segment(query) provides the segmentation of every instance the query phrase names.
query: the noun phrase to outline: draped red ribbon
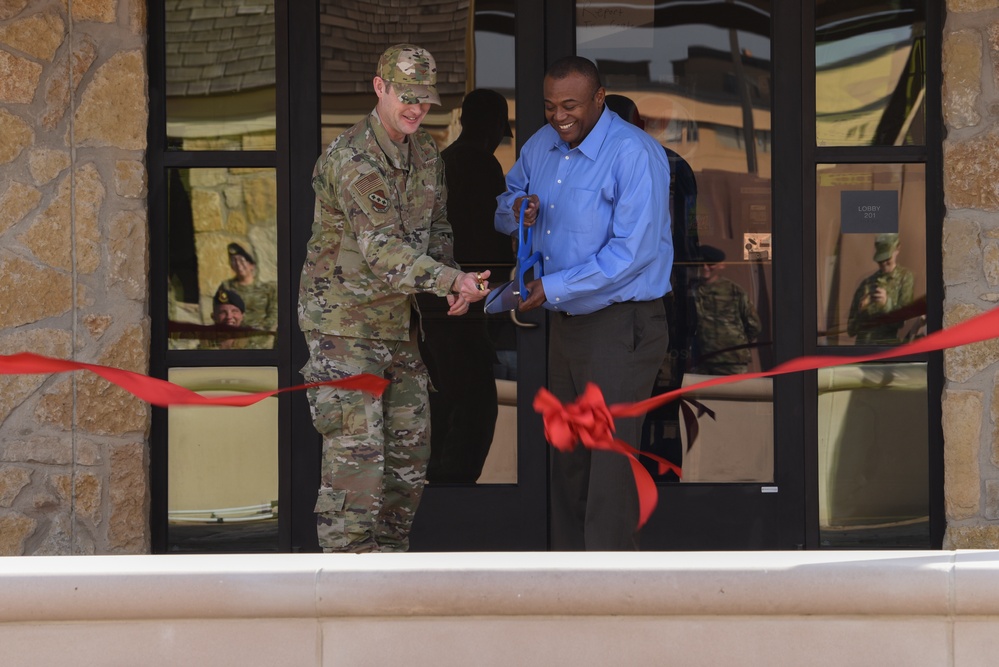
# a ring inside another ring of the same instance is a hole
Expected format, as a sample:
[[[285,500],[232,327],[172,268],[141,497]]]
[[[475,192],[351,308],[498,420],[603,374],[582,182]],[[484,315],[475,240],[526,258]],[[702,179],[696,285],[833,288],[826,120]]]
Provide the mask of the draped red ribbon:
[[[675,465],[650,453],[640,451],[614,437],[614,417],[639,417],[688,393],[713,386],[837,366],[872,362],[942,350],[985,341],[999,337],[999,307],[910,343],[874,354],[857,356],[805,356],[782,363],[768,371],[716,377],[637,402],[607,405],[599,388],[592,383],[572,404],[564,405],[544,387],[535,396],[534,407],[543,417],[546,439],[559,451],[570,451],[580,444],[586,448],[613,451],[629,457],[639,496],[639,529],[645,524],[657,504],[658,494],[654,480],[638,459],[639,454],[654,459],[659,463],[660,475],[668,468],[681,473]]]
[[[322,386],[330,386],[361,391],[380,396],[389,384],[388,380],[371,374],[361,374],[341,379],[307,384],[256,393],[225,396],[205,397],[191,390],[164,380],[125,370],[106,366],[58,359],[27,352],[10,355],[0,355],[0,374],[44,374],[88,370],[152,405],[163,407],[187,405],[203,405],[245,407],[280,393]]]

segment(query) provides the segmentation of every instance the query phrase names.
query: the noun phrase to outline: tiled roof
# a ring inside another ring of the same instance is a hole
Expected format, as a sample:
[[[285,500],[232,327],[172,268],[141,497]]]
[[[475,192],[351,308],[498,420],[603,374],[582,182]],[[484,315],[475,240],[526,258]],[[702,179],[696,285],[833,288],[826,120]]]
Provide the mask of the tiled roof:
[[[438,90],[441,95],[463,95],[465,91],[466,69],[465,39],[469,20],[469,0],[344,0],[320,0],[320,29],[321,85],[323,95],[369,93],[378,57],[389,46],[399,43],[414,43],[428,50],[434,56],[438,71]]]
[[[438,68],[438,90],[443,95],[464,95],[466,71],[465,39],[469,20],[469,0],[320,0],[320,26],[321,90],[324,95],[371,93],[371,82],[378,57],[387,46],[403,42],[415,43],[427,49],[434,55]],[[165,0],[167,96],[183,97],[242,92],[275,85],[275,31],[274,0]]]
[[[166,63],[167,95],[173,97],[196,96],[241,92],[275,85],[275,21],[273,0],[165,0],[166,22]]]

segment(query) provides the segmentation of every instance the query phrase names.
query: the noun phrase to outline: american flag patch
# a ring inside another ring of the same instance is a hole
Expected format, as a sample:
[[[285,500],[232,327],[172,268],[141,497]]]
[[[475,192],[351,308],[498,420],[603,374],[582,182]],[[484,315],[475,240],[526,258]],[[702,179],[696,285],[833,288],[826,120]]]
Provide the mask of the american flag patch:
[[[354,189],[360,196],[365,197],[379,188],[384,185],[383,181],[378,173],[372,172],[357,180],[353,185]]]

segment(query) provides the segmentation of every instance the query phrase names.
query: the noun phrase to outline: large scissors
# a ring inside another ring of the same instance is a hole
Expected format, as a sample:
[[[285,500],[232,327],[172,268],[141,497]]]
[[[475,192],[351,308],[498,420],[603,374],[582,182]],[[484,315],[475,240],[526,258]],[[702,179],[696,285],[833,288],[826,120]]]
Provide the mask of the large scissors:
[[[525,277],[528,271],[533,268],[535,280],[543,276],[543,264],[541,251],[531,253],[533,242],[533,227],[525,227],[524,222],[525,213],[529,200],[525,197],[520,208],[518,245],[517,252],[517,266],[515,270],[515,279],[493,290],[487,295],[484,308],[486,313],[494,314],[513,310],[517,308],[519,301],[523,300],[528,294]]]
[[[519,242],[517,252],[517,274],[520,300],[526,300],[528,293],[525,280],[525,274],[534,267],[534,279],[540,279],[543,275],[543,263],[541,251],[530,252],[533,246],[533,226],[525,227],[524,221],[526,209],[530,200],[526,196],[522,201],[519,217]]]

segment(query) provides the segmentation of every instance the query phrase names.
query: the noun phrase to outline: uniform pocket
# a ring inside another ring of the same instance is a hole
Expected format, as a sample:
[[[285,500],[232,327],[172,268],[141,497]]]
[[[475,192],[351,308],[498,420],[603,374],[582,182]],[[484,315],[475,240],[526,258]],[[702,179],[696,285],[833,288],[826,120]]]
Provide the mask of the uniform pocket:
[[[372,398],[367,393],[358,391],[346,391],[327,386],[308,388],[307,393],[312,411],[313,421],[316,431],[325,436],[355,436],[366,435],[369,431],[369,424],[372,411]]]
[[[345,504],[346,491],[322,488],[318,492],[317,500],[315,505],[314,512],[318,514],[322,514],[342,511]]]

